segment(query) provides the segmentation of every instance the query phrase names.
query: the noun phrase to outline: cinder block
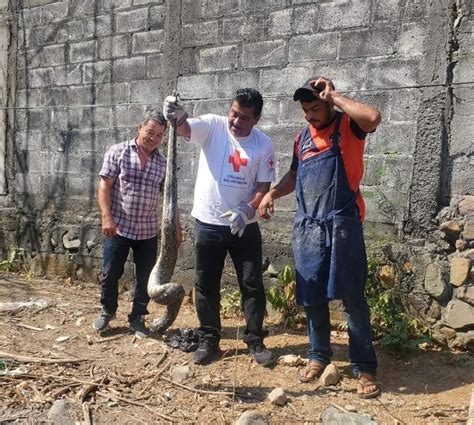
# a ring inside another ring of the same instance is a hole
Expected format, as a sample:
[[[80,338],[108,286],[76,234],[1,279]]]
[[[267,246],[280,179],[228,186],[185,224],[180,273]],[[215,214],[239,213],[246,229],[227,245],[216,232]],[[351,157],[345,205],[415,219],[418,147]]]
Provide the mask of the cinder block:
[[[232,46],[225,46],[212,48],[202,49],[199,55],[199,72],[211,72],[218,71],[233,70],[238,67],[238,50],[237,46],[230,45]]]
[[[386,164],[385,157],[381,155],[365,155],[364,160],[364,175],[361,184],[365,186],[380,186],[382,182],[382,178],[385,172]]]
[[[141,8],[129,11],[117,12],[115,19],[115,26],[116,32],[124,32],[141,31],[146,30],[148,21],[148,8]]]
[[[150,19],[150,29],[161,29],[164,27],[165,19],[165,5],[163,4],[164,5],[159,5],[151,7],[150,10],[149,21]]]
[[[96,96],[95,87],[91,85],[86,86],[82,86],[70,87],[68,89],[68,105],[88,105],[92,104]]]
[[[245,13],[250,13],[248,14],[262,12],[266,14],[277,9],[282,8],[286,6],[286,0],[261,0],[257,1],[253,0],[241,0],[241,7]]]
[[[293,147],[295,138],[305,126],[304,125],[290,124],[269,124],[271,125],[260,126],[260,129],[271,138],[274,144],[277,159],[283,156],[292,156],[293,152]]]
[[[242,68],[254,68],[270,66],[281,66],[286,64],[286,42],[283,40],[277,40],[275,41],[267,41],[248,44],[244,44],[242,50]]]
[[[314,76],[321,76],[326,77],[332,80],[337,90],[342,91],[358,90],[365,87],[367,64],[365,59],[353,59],[349,60],[325,61],[318,62],[314,68]]]
[[[99,58],[102,59],[120,58],[121,57],[128,56],[130,49],[131,39],[129,34],[126,34],[117,36],[100,38],[98,42],[98,50]]]
[[[196,117],[197,116],[208,114],[215,114],[223,116],[229,112],[231,101],[228,99],[224,100],[220,100],[202,101],[197,102],[194,107],[193,113],[192,115]]]
[[[39,88],[50,87],[55,83],[53,77],[53,72],[52,68],[42,68],[38,69],[34,69],[29,72],[29,76],[28,80],[29,84],[29,87],[34,88]]]
[[[65,41],[73,42],[75,41],[79,41],[83,40],[84,36],[84,21],[78,19],[67,21],[65,24],[61,23],[66,33]]]
[[[192,22],[196,22],[200,20],[201,16],[201,10],[202,2],[194,0],[182,0],[182,22],[185,24]]]
[[[315,5],[307,5],[309,6],[295,7],[293,13],[293,20],[292,25],[293,33],[295,34],[314,33],[317,25],[318,19],[318,7]]]
[[[94,130],[103,128],[110,129],[111,125],[111,107],[108,105],[101,107],[87,107],[82,109],[81,128],[84,129],[92,129]]]
[[[377,22],[383,21],[394,22],[399,22],[401,15],[402,9],[407,6],[404,4],[403,8],[398,0],[379,0],[374,3],[374,21]]]
[[[157,30],[153,31],[145,32],[133,34],[132,49],[132,54],[149,53],[156,53],[162,51],[163,40],[164,34],[164,30]]]
[[[474,162],[472,156],[465,156],[457,157],[453,159],[452,170],[451,193],[454,195],[463,195],[467,194],[474,193],[474,180],[472,177],[472,170],[474,166]]]
[[[344,28],[365,26],[369,24],[371,8],[371,2],[368,0],[358,0],[360,1],[343,3],[339,2],[325,3],[320,4],[318,23],[319,30],[328,30]]]
[[[292,29],[293,9],[285,9],[270,13],[269,18],[269,36],[272,38],[276,38],[284,36],[288,36],[292,34]]]
[[[41,12],[41,8],[35,8],[31,9],[20,9],[18,23],[21,28],[31,28],[31,27],[44,25],[43,16]]]
[[[381,223],[394,224],[399,223],[403,220],[406,213],[406,207],[408,199],[408,194],[400,191],[395,188],[388,188],[381,186],[379,187],[361,187],[361,191],[366,205],[366,221],[372,223]]]
[[[100,4],[101,10],[101,11],[105,12],[109,12],[117,10],[125,9],[130,8],[132,4],[132,0],[101,0]]]
[[[98,16],[94,16],[93,18],[85,20],[83,23],[83,28],[84,34],[86,34],[90,37],[106,36],[112,34],[113,30],[112,23],[112,19],[110,15],[100,15]]]
[[[180,53],[179,60],[179,70],[182,75],[191,74],[197,74],[197,65],[199,58],[199,50],[194,48],[189,48],[185,49],[182,49]]]
[[[457,66],[454,67],[453,76],[453,82],[459,82],[472,81],[473,71],[474,51],[469,54],[465,54],[460,56],[458,60]],[[472,37],[474,38],[474,34]]]
[[[97,13],[98,3],[94,0],[69,0],[69,16],[76,17],[81,17],[89,15],[93,15]]]
[[[391,101],[390,116],[383,117],[383,122],[388,118],[392,121],[412,121],[416,122],[417,118],[417,113],[420,105],[421,93],[419,89],[407,89],[403,90],[396,90],[391,93]]]
[[[62,65],[66,65],[66,53],[64,43],[59,45],[47,46],[43,48],[42,54],[43,66]]]
[[[142,122],[145,114],[146,107],[142,105],[132,105],[128,106],[117,106],[115,110],[115,121],[119,126],[124,127],[135,127],[138,123]]]
[[[425,51],[425,41],[428,33],[428,29],[424,26],[417,23],[402,24],[399,39],[399,45],[398,50],[399,54],[403,56],[407,56],[422,55]]]
[[[389,155],[385,157],[385,168],[382,175],[381,184],[383,187],[396,189],[403,193],[408,193],[412,178],[413,168],[413,158],[409,155],[405,155],[395,156]]]
[[[395,156],[404,155],[404,156],[413,154],[416,143],[416,127],[415,123],[406,123],[402,122],[394,123],[389,122],[380,124],[376,132],[371,134],[367,140],[365,152],[369,155],[379,154],[383,154]]]
[[[218,77],[218,91],[217,96],[222,97],[229,98],[234,96],[237,89],[247,87],[254,88],[258,88],[259,74],[257,70],[253,71],[241,71],[237,72],[220,74]]]
[[[112,76],[112,63],[109,61],[100,61],[96,62],[83,64],[83,82],[92,84],[101,83],[111,82]]]
[[[337,55],[338,37],[336,33],[320,33],[322,34],[304,35],[292,37],[289,42],[289,63],[312,62],[327,59],[335,59]]]
[[[182,97],[186,99],[201,99],[212,98],[216,92],[217,86],[217,76],[213,75],[194,75],[192,76],[182,76],[178,78],[178,92],[181,93]]]
[[[260,71],[259,87],[261,92],[268,96],[274,95],[278,96],[285,95],[292,96],[295,90],[307,80],[313,73],[312,67],[304,68],[306,67],[287,67],[279,70],[275,69],[263,70]]]
[[[393,59],[376,61],[372,61],[368,63],[367,75],[371,77],[367,81],[367,88],[374,88],[401,87],[416,85],[418,81],[418,73],[420,68],[421,60],[416,58],[408,58],[406,59]]]
[[[199,23],[187,25],[183,25],[181,33],[182,47],[187,47],[202,46],[206,45],[215,44],[218,42],[218,21],[209,21],[207,22]]]
[[[382,116],[382,121],[385,122],[389,121],[390,118],[389,113],[392,110],[393,102],[389,92],[380,91],[382,92],[367,92],[347,93],[347,96],[355,100],[360,101],[376,108],[379,110]],[[416,112],[412,118],[416,119]],[[405,101],[401,101],[401,105],[405,103]]]
[[[133,5],[142,5],[151,4],[164,3],[164,0],[133,0]]]
[[[96,40],[87,41],[76,43],[72,43],[70,46],[70,62],[72,63],[88,61],[95,59],[97,54],[97,44]]]
[[[78,85],[82,83],[82,79],[81,64],[75,65],[69,65],[57,67],[53,67],[53,72],[54,86],[61,86],[65,85],[67,86],[74,85]]]
[[[295,102],[292,97],[281,99],[280,103],[279,112],[279,124],[286,124],[301,125],[302,128],[307,125],[304,115],[303,111],[301,108],[300,102]]]
[[[132,81],[130,85],[131,98],[131,102],[142,103],[149,103],[154,107],[158,107],[161,111],[161,104],[163,101],[161,90],[161,84],[162,80],[158,79],[147,79],[149,80],[136,81]]]
[[[67,105],[67,88],[63,87],[51,87],[53,88],[43,89],[43,104],[46,106],[52,106],[56,105],[59,106]]]
[[[204,19],[213,19],[221,17],[227,17],[241,13],[240,2],[239,0],[222,0],[218,1],[212,0],[202,0],[201,15]]]
[[[113,69],[113,80],[116,82],[144,79],[146,75],[145,57],[141,56],[140,57],[136,57],[124,59],[118,59],[115,63]]]
[[[60,21],[66,18],[68,14],[67,1],[63,1],[59,2],[55,2],[47,5],[45,5],[41,8],[41,11],[44,23],[49,23],[53,22]]]
[[[130,101],[130,91],[128,82],[121,82],[123,83],[100,84],[96,84],[96,104],[104,104],[127,103]]]
[[[386,55],[392,55],[395,51],[395,45],[397,36],[398,26],[391,25],[382,27],[370,29],[345,31],[341,33],[341,38],[339,56],[341,58],[349,58]]]
[[[51,122],[51,128],[54,129],[54,134],[49,133],[44,137],[50,137],[54,136],[52,140],[56,140],[56,142],[60,144],[59,142],[63,143],[67,142],[68,132],[69,130],[78,129],[80,128],[81,119],[82,115],[82,108],[74,107],[66,109],[59,107],[57,109],[51,110],[50,118]],[[50,146],[51,149],[55,149],[58,147]]]
[[[425,17],[427,12],[427,7],[428,3],[424,0],[412,0],[405,3],[401,11],[402,19],[403,21],[408,22],[419,20]]]
[[[224,19],[222,25],[222,36],[223,42],[228,43],[234,42],[235,43],[260,41],[266,38],[266,28],[267,24],[265,16],[259,15],[252,15],[244,17],[228,19]]]
[[[272,125],[277,124],[279,119],[279,100],[275,98],[264,98],[264,103],[260,119],[257,126],[261,126]]]
[[[58,0],[23,0],[22,3],[22,7],[24,8],[28,8],[38,6],[42,6],[47,4],[56,2]]]
[[[33,48],[37,48],[49,44],[56,44],[60,43],[65,42],[68,38],[67,28],[61,24],[55,24],[29,29],[27,41],[27,46]]]
[[[20,108],[31,108],[38,107],[43,105],[43,93],[46,91],[42,89],[28,89],[26,90],[17,90],[16,95],[16,106]]]
[[[164,54],[159,54],[155,55],[151,55],[147,56],[147,60],[146,64],[147,70],[147,77],[150,78],[154,78],[161,77],[161,73],[163,65],[164,58]]]

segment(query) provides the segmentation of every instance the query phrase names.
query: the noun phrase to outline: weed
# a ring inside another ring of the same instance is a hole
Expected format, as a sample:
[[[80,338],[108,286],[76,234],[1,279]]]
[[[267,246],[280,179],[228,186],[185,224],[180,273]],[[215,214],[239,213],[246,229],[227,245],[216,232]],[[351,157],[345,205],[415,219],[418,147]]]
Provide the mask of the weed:
[[[280,273],[278,277],[280,283],[280,287],[274,286],[270,287],[267,292],[266,295],[268,302],[272,305],[274,309],[280,313],[284,326],[293,327],[302,320],[303,316],[301,309],[296,305],[296,287],[294,270],[289,266],[285,266]]]
[[[21,248],[10,248],[8,258],[5,260],[0,262],[0,271],[11,272],[19,272],[24,262],[25,254],[24,250]]]
[[[220,310],[222,315],[225,317],[237,316],[240,315],[241,309],[241,295],[239,290],[233,292],[229,292],[224,295],[221,300],[221,306]]]

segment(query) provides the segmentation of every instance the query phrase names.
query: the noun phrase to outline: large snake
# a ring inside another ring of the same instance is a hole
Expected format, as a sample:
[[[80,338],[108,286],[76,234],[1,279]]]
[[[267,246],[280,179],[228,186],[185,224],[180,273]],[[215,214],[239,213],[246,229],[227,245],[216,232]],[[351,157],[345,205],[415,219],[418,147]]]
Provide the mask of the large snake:
[[[169,130],[169,139],[167,152],[167,156],[166,174],[164,187],[160,251],[158,259],[149,277],[147,287],[148,293],[151,299],[159,304],[166,305],[166,313],[161,317],[154,320],[153,325],[154,330],[158,332],[163,332],[172,325],[178,314],[185,292],[181,284],[170,282],[175,268],[178,253],[177,230],[177,180],[176,151],[177,139],[175,123],[171,122]]]

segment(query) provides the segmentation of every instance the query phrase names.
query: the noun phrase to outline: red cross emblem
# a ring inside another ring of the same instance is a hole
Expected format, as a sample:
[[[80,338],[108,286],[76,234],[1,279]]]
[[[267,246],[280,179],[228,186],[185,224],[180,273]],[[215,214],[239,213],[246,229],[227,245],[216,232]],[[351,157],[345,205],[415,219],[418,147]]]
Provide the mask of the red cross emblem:
[[[248,160],[240,157],[240,151],[236,150],[235,150],[232,155],[229,156],[228,162],[232,164],[234,173],[235,172],[240,172],[240,167],[243,166],[247,166]]]
[[[273,168],[274,163],[272,158],[270,158],[268,162],[269,167],[272,168]]]

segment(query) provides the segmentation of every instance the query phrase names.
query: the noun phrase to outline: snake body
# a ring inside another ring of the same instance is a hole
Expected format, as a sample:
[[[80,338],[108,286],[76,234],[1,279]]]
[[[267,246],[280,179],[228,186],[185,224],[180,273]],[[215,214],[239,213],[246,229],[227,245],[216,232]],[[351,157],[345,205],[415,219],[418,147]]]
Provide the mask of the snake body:
[[[177,184],[176,147],[177,143],[176,130],[174,126],[170,124],[165,183],[164,186],[160,252],[158,259],[149,277],[147,287],[148,293],[151,299],[155,302],[166,306],[166,311],[164,315],[153,322],[153,328],[158,332],[162,332],[169,328],[175,320],[179,312],[180,307],[185,294],[182,284],[170,282],[172,278],[178,254],[177,231]]]

